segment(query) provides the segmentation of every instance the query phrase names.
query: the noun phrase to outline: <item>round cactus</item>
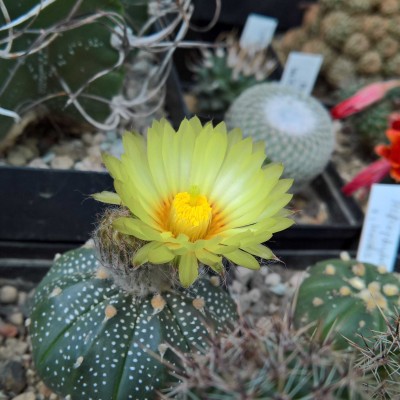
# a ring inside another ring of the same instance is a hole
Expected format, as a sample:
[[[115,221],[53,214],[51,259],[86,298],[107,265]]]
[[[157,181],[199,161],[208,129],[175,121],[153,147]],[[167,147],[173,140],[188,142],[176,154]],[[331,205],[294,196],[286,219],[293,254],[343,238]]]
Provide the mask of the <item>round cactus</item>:
[[[331,118],[328,113],[318,101],[307,95],[303,94],[294,88],[286,87],[277,83],[263,83],[248,89],[232,104],[225,117],[227,125],[231,128],[239,127],[243,131],[245,136],[250,136],[255,140],[263,140],[266,145],[266,155],[271,161],[284,163],[285,168],[284,176],[294,178],[294,191],[298,190],[323,171],[329,160],[334,146],[334,138]]]
[[[354,260],[330,259],[318,263],[309,268],[308,275],[299,288],[294,316],[296,325],[301,326],[314,323],[314,326],[323,337],[334,335],[338,348],[349,346],[348,339],[356,343],[363,343],[363,336],[370,337],[373,331],[383,331],[386,325],[383,313],[389,315],[394,314],[395,309],[399,307],[400,281],[398,275],[387,272],[383,269],[370,264],[358,262]]]
[[[35,365],[44,382],[57,393],[73,400],[82,398],[99,400],[122,399],[154,399],[156,390],[169,385],[172,380],[164,361],[173,366],[178,361],[169,346],[184,352],[206,348],[209,331],[219,332],[236,318],[235,305],[228,295],[218,287],[218,278],[202,279],[188,291],[175,289],[139,296],[121,290],[110,277],[109,271],[100,265],[92,248],[79,248],[63,255],[56,260],[52,268],[36,290],[31,317],[30,330]]]

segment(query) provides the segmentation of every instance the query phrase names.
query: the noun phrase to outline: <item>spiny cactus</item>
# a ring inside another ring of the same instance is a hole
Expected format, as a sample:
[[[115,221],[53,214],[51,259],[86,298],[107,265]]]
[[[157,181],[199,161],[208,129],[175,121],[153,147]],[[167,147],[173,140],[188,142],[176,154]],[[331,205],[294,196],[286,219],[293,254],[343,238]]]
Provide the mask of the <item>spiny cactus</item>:
[[[356,133],[360,143],[367,148],[371,148],[380,143],[386,141],[385,132],[389,125],[389,116],[396,111],[400,102],[400,88],[394,88],[388,92],[384,99],[371,105],[360,112],[352,115],[346,119],[346,124]],[[346,90],[339,91],[338,95],[341,101],[352,96],[365,85],[357,84],[349,86]]]
[[[201,400],[237,400],[246,399],[259,400],[263,399],[302,400],[312,399],[316,400],[331,399],[355,400],[367,399],[364,390],[365,379],[360,371],[354,367],[354,356],[349,352],[335,351],[328,341],[322,344],[308,336],[305,330],[295,330],[286,319],[261,319],[254,328],[243,322],[233,333],[212,336],[209,349],[206,353],[187,356],[176,351],[177,355],[183,360],[183,366],[176,374],[182,382],[167,393],[166,398]]]
[[[317,48],[307,44],[316,40],[322,41],[329,50],[324,50],[324,56],[329,53],[329,61],[325,62],[320,75],[331,85],[336,88],[343,88],[360,78],[369,78],[373,77],[377,80],[394,77],[398,75],[396,59],[400,45],[400,3],[396,0],[320,0],[317,5],[313,5],[304,15],[302,26],[288,31],[276,46],[278,52],[284,60],[291,51],[305,51],[313,53],[321,53],[322,45]],[[302,37],[301,41],[294,41],[292,32],[296,33],[297,38]]]
[[[193,88],[193,92],[197,98],[197,111],[201,114],[217,114],[225,112],[233,101],[246,89],[260,82],[266,81],[270,75],[277,67],[277,60],[274,60],[267,50],[257,51],[255,52],[241,47],[235,33],[230,33],[220,37],[216,43],[219,47],[214,50],[201,49],[202,60],[191,67],[194,74],[195,84]]]
[[[400,318],[397,313],[394,317],[388,318],[385,317],[386,325],[386,330],[379,332],[374,332],[372,337],[364,338],[364,342],[359,344],[354,344],[354,348],[359,352],[356,362],[357,367],[361,369],[364,374],[372,374],[375,378],[375,382],[371,381],[367,389],[371,396],[371,398],[385,400],[400,398],[400,339],[399,335],[400,327]]]
[[[328,113],[318,101],[307,95],[302,94],[298,90],[275,83],[263,83],[248,89],[233,102],[225,117],[227,125],[231,128],[239,127],[245,135],[265,142],[267,158],[275,162],[282,162],[285,167],[285,176],[293,178],[295,183],[294,190],[298,190],[322,172],[329,160],[334,147],[334,139],[332,122]]]
[[[294,317],[297,326],[302,326],[312,323],[318,323],[318,330],[322,337],[334,334],[337,347],[349,347],[348,339],[360,345],[363,341],[363,336],[367,338],[372,336],[372,331],[382,331],[385,327],[385,321],[382,312],[389,316],[393,314],[399,306],[400,280],[397,274],[387,272],[383,269],[370,264],[358,262],[354,260],[330,259],[318,263],[310,267],[308,271],[309,276],[304,280],[299,289]]]

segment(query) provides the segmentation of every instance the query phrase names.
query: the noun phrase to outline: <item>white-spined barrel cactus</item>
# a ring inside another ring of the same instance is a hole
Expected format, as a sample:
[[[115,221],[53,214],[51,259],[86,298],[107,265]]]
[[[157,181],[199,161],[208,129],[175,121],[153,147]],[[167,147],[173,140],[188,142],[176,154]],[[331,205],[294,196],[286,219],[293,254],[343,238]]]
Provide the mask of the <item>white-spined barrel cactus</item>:
[[[293,190],[297,191],[323,171],[329,161],[334,148],[334,137],[332,121],[327,111],[317,100],[294,89],[275,82],[256,85],[248,89],[235,100],[224,117],[229,128],[239,127],[243,132],[245,136],[250,136],[255,140],[265,141],[266,147],[267,158],[274,162],[282,162],[285,167],[284,176],[294,178]]]
[[[172,346],[182,352],[197,351],[207,347],[207,337],[210,332],[218,333],[236,319],[235,305],[228,295],[217,286],[214,278],[200,280],[188,291],[170,288],[145,294],[143,285],[141,296],[123,290],[113,280],[110,273],[100,265],[92,248],[82,248],[68,252],[59,257],[36,291],[31,319],[30,330],[35,365],[42,379],[53,391],[72,400],[89,399],[97,400],[154,399],[156,391],[168,386],[173,380],[164,362],[174,365],[178,359],[168,347]]]
[[[295,311],[295,321],[297,325],[306,325],[312,322],[322,336],[334,335],[338,347],[345,347],[350,346],[346,338],[356,343],[363,343],[363,335],[370,338],[374,331],[384,331],[386,326],[384,315],[388,316],[393,315],[400,305],[400,281],[398,275],[386,271],[371,264],[358,262],[354,260],[330,259],[318,263],[308,269],[308,276],[299,287]]]

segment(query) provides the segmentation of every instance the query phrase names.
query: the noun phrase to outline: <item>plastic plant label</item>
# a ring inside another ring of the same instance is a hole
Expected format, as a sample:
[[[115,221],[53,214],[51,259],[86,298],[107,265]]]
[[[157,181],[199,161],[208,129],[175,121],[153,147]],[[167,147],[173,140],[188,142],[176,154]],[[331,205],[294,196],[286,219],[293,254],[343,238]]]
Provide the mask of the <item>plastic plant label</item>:
[[[312,91],[323,61],[323,56],[318,54],[312,54],[297,52],[291,52],[286,63],[281,79],[281,85],[290,86],[297,89],[303,93],[309,95]]]
[[[271,42],[278,24],[277,19],[272,18],[257,14],[250,14],[247,19],[242,33],[240,39],[240,46],[243,48],[250,49],[254,51],[262,50],[267,48]]]
[[[366,215],[364,221],[361,237],[357,254],[357,260],[361,262],[366,262],[385,267],[389,271],[393,271],[396,259],[400,238],[400,185],[390,184],[374,184],[370,193],[369,201]]]

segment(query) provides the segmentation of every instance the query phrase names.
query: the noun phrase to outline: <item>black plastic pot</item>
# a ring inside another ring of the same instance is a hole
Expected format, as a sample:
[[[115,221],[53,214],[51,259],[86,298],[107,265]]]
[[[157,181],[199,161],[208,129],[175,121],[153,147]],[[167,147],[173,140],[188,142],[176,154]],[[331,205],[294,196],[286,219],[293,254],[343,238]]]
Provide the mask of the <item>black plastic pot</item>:
[[[242,26],[250,13],[255,13],[275,18],[279,20],[278,30],[284,31],[290,28],[301,24],[304,12],[307,5],[316,1],[310,0],[305,1],[301,0],[221,0],[221,11],[218,18],[218,23],[227,25]],[[216,0],[193,0],[194,10],[193,21],[198,24],[205,25],[211,21],[215,15],[216,5]]]

